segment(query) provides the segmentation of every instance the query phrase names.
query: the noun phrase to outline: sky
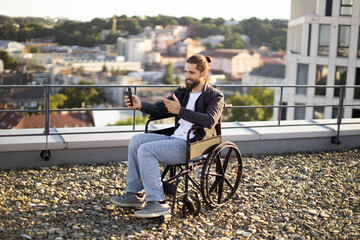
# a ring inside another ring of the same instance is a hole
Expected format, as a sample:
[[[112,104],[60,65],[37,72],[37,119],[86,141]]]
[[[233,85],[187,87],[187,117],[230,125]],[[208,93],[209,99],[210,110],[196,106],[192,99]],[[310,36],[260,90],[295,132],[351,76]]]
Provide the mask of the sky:
[[[0,0],[0,15],[4,15],[12,17],[46,17],[67,18],[71,20],[89,21],[96,17],[103,18],[109,18],[115,15],[119,16],[124,15],[129,17],[136,16],[151,16],[164,15],[177,17],[190,16],[199,19],[205,17],[216,18],[220,17],[226,20],[232,19],[239,20],[255,17],[262,19],[268,18],[269,19],[289,19],[290,15],[290,6],[291,0],[193,0],[181,0],[177,1],[171,0],[77,0]]]

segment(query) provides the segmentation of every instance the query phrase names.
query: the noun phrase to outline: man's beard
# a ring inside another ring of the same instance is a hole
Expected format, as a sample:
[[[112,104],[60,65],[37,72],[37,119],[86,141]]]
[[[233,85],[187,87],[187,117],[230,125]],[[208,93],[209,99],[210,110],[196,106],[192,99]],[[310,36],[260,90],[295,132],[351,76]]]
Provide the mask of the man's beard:
[[[191,79],[187,79],[185,80],[185,84],[186,88],[190,91],[199,85],[200,81],[199,77],[198,79],[193,79],[195,80]],[[191,83],[190,83],[186,80],[191,80]]]

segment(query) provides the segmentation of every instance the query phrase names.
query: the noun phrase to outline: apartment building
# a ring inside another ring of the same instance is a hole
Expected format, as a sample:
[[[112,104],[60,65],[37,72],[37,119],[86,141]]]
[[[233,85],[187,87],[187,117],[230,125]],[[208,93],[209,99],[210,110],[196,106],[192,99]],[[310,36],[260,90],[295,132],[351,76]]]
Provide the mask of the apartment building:
[[[329,86],[343,85],[347,86],[344,97],[344,104],[360,104],[360,88],[351,88],[350,85],[360,85],[360,0],[292,0],[291,7],[291,14],[288,29],[286,64],[287,65],[285,76],[288,85],[303,85],[316,86],[309,88],[287,88],[284,94],[284,104],[295,106],[298,105],[330,105],[339,103],[340,88]],[[308,119],[325,119],[336,118],[338,110],[336,107],[328,106],[321,106],[309,107],[302,106],[289,108],[282,114],[282,118],[287,120]],[[354,107],[344,107],[343,117],[347,118],[360,117],[360,108]],[[274,116],[278,116],[277,109],[274,109]],[[276,97],[279,102],[279,95]]]
[[[140,62],[143,66],[146,64],[147,58],[147,54],[153,50],[152,42],[151,39],[147,39],[146,37],[139,35],[137,36],[132,36],[128,38],[123,38],[119,37],[117,40],[116,46],[117,50],[117,54],[125,57],[126,61],[136,61]]]
[[[25,46],[25,45],[22,44],[15,41],[7,40],[0,40],[0,49],[1,51],[5,51],[9,53],[20,53],[24,50]]]
[[[255,51],[243,49],[216,49],[216,50],[204,53],[202,54],[211,56],[212,60],[211,67],[211,71],[214,73],[221,73],[226,75],[230,79],[238,79],[242,78],[244,73],[249,73],[255,68],[261,67],[262,63],[260,54]]]

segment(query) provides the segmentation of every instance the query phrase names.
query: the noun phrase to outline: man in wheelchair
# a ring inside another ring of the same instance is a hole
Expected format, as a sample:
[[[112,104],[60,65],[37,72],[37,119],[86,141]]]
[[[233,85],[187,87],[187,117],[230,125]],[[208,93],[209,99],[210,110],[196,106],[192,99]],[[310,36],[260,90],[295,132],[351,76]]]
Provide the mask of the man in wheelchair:
[[[151,133],[138,134],[132,137],[129,144],[127,178],[127,184],[126,193],[120,196],[114,196],[109,200],[118,206],[138,209],[134,212],[135,217],[146,218],[165,216],[170,214],[169,206],[166,202],[160,172],[159,163],[171,165],[185,164],[186,160],[186,145],[187,133],[194,124],[201,126],[202,128],[194,131],[190,136],[192,142],[198,141],[216,136],[216,131],[215,126],[220,120],[224,105],[224,97],[222,92],[209,85],[207,77],[211,58],[200,55],[194,55],[187,59],[185,66],[185,87],[181,87],[174,91],[172,95],[156,103],[151,103],[140,100],[136,95],[132,95],[133,106],[131,106],[129,97],[125,96],[125,101],[127,106],[132,109],[136,109],[155,117],[161,117],[170,113],[175,116],[175,132],[170,136],[161,134]]]

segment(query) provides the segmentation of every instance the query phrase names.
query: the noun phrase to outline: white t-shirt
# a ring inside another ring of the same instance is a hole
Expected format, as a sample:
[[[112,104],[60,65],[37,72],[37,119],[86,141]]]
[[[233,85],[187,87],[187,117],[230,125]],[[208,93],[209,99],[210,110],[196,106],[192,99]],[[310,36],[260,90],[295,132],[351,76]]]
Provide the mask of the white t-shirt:
[[[177,128],[172,136],[183,139],[186,141],[187,139],[187,134],[190,128],[192,127],[193,123],[187,121],[181,118],[179,121],[180,126]],[[189,101],[188,102],[186,108],[187,109],[194,111],[195,109],[195,103],[198,98],[201,94],[202,92],[198,93],[190,93]],[[195,134],[191,133],[189,138],[193,138]]]

